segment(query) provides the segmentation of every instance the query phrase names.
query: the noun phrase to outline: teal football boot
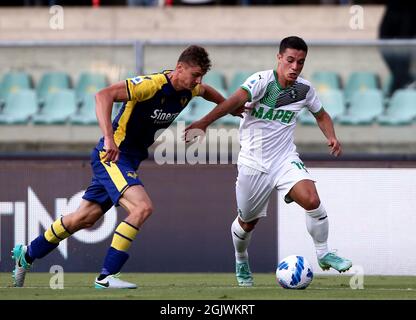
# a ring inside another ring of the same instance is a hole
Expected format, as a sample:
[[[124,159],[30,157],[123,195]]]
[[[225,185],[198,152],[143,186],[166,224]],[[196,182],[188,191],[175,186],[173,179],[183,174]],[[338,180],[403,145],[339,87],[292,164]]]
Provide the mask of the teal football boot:
[[[341,273],[346,271],[350,269],[352,265],[352,261],[349,260],[341,257],[337,255],[333,252],[328,252],[323,258],[319,259],[318,260],[319,265],[322,269],[323,270],[329,270],[331,267]]]
[[[249,287],[253,286],[253,279],[252,274],[250,270],[248,262],[242,262],[240,263],[236,262],[236,276],[238,283],[239,286],[245,287]]]
[[[27,250],[27,246],[21,245],[17,245],[13,248],[12,253],[12,257],[15,261],[15,267],[13,271],[12,278],[13,276],[13,285],[16,287],[23,287],[25,278],[27,271],[29,271],[31,267],[31,264],[30,264],[26,261],[25,256]]]

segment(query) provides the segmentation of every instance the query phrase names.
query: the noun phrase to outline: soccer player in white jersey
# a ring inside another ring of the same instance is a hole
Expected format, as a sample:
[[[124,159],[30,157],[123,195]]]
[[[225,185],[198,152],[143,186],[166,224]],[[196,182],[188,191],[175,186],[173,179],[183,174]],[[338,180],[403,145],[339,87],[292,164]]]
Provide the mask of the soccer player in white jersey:
[[[186,140],[190,140],[196,129],[204,131],[212,122],[244,105],[248,106],[240,125],[240,140],[241,148],[238,159],[238,175],[236,185],[236,192],[238,215],[232,224],[231,231],[236,256],[236,275],[239,286],[253,286],[253,278],[249,267],[247,250],[255,226],[259,219],[266,216],[267,207],[271,193],[275,189],[283,191],[286,203],[295,202],[305,209],[307,229],[313,239],[319,264],[323,270],[334,269],[342,273],[350,268],[353,262],[339,256],[334,252],[329,251],[327,242],[329,225],[327,213],[321,202],[315,186],[315,182],[299,157],[294,142],[294,132],[298,113],[305,107],[314,115],[319,127],[325,136],[332,155],[339,156],[343,150],[336,136],[331,118],[321,104],[314,89],[308,81],[299,77],[304,65],[308,48],[304,40],[295,36],[282,39],[277,57],[278,62],[277,69],[258,72],[249,77],[233,95],[218,105],[208,114],[185,129]]]

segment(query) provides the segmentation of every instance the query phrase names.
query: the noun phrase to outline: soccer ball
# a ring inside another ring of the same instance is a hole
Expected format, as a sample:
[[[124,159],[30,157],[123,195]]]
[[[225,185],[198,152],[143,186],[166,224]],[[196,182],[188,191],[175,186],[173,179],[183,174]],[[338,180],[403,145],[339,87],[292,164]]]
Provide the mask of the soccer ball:
[[[283,288],[288,289],[304,289],[309,286],[313,278],[313,272],[312,268],[310,264],[303,256],[297,255],[292,255],[283,259],[278,265],[276,271],[276,275],[277,281]]]

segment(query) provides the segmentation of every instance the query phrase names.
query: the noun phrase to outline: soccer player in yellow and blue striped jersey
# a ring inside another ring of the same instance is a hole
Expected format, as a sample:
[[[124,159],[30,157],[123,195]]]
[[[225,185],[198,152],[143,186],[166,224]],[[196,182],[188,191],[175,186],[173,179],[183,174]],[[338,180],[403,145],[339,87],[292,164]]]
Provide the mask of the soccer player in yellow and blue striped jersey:
[[[92,181],[85,194],[78,210],[55,221],[48,230],[32,241],[28,246],[18,245],[12,250],[16,265],[14,271],[14,285],[19,287],[23,286],[26,273],[35,259],[42,258],[58,246],[60,242],[78,230],[90,227],[114,205],[121,205],[129,214],[116,228],[111,245],[106,255],[100,275],[95,280],[95,288],[136,288],[135,284],[118,279],[117,275],[129,256],[127,251],[142,225],[153,211],[152,203],[143,185],[136,172],[141,161],[148,157],[148,148],[155,142],[155,134],[158,130],[167,128],[187,105],[193,97],[200,96],[217,104],[224,101],[224,97],[212,87],[201,83],[203,77],[212,66],[205,48],[193,45],[183,51],[174,70],[127,79],[103,89],[96,94],[96,113],[103,136],[93,150],[91,156],[93,175]],[[112,104],[117,101],[125,102],[117,117],[111,122]]]

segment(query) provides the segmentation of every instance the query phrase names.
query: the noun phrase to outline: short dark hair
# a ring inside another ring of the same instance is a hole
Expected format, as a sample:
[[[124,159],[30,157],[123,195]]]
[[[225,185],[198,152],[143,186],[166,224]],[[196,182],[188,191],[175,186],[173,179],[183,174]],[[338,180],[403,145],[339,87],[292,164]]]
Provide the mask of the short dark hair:
[[[280,42],[279,53],[283,54],[285,50],[289,48],[304,51],[306,54],[308,51],[308,47],[306,43],[302,38],[295,36],[290,36],[285,38]]]
[[[204,74],[208,72],[210,70],[211,66],[211,62],[210,60],[207,52],[203,47],[195,45],[191,45],[184,50],[179,57],[178,62],[183,62],[201,67],[202,70]]]

